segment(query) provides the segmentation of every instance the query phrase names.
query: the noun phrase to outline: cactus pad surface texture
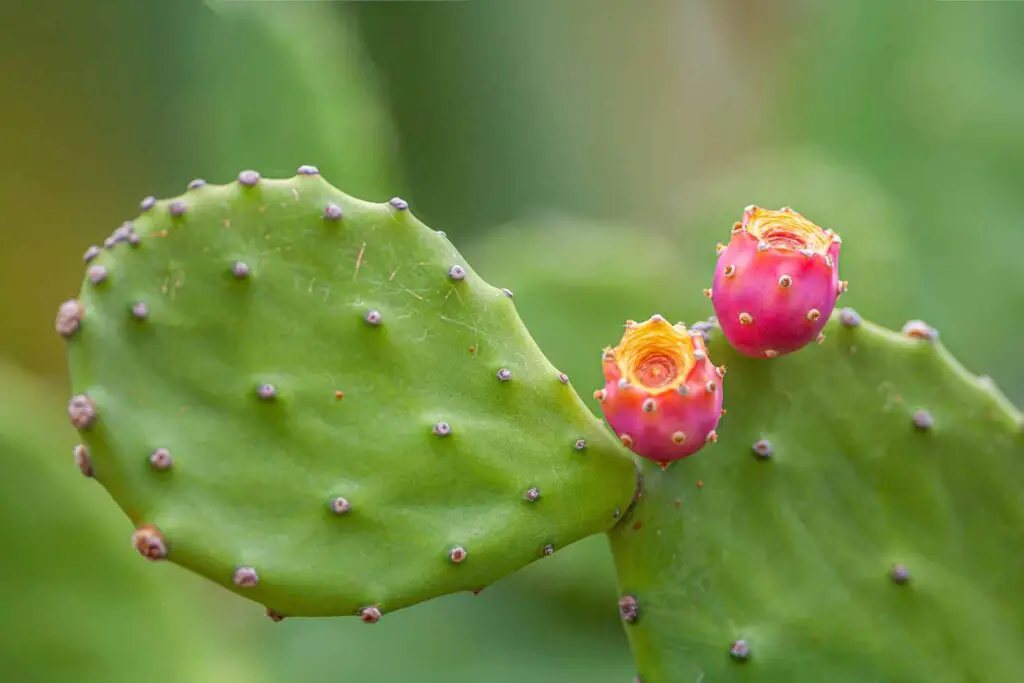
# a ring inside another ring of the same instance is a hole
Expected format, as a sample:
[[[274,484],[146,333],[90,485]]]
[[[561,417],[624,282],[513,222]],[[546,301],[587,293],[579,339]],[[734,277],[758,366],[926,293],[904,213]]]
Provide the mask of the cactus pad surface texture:
[[[173,561],[265,606],[272,617],[354,615],[373,623],[380,615],[443,594],[478,589],[581,538],[609,529],[634,498],[635,461],[584,404],[568,379],[542,355],[516,313],[512,292],[486,283],[464,260],[443,233],[424,226],[400,198],[377,204],[357,199],[334,188],[310,166],[288,179],[268,179],[248,171],[224,186],[194,181],[179,198],[144,201],[138,218],[115,231],[103,249],[89,251],[81,297],[61,307],[56,326],[68,341],[73,393],[67,412],[88,452],[91,472],[135,524],[134,547],[148,559]]]
[[[709,354],[729,366],[730,385],[718,443],[662,472],[655,463],[643,463],[644,487],[638,503],[610,534],[620,586],[620,611],[642,683],[793,683],[956,683],[1019,680],[1024,669],[1024,583],[1020,570],[1024,540],[1024,444],[1019,413],[987,381],[966,371],[934,337],[887,332],[846,309],[836,312],[825,327],[826,341],[775,360],[745,358],[730,347],[717,327],[710,330]]]

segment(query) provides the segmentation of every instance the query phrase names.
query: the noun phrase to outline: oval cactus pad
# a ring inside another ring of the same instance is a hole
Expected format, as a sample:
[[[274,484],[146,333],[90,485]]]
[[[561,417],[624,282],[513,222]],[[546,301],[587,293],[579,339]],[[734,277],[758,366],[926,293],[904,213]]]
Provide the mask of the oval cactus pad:
[[[60,307],[56,327],[68,340],[73,391],[67,411],[83,442],[76,455],[135,523],[134,547],[148,559],[173,561],[269,608],[271,616],[359,615],[365,620],[439,595],[481,588],[556,549],[612,526],[632,500],[636,484],[635,463],[537,347],[516,313],[511,292],[488,284],[466,263],[444,234],[424,226],[400,199],[370,204],[333,188],[310,166],[290,179],[270,180],[248,170],[227,186],[193,182],[182,197],[143,201],[139,218],[115,231],[102,248],[89,249],[81,297]]]

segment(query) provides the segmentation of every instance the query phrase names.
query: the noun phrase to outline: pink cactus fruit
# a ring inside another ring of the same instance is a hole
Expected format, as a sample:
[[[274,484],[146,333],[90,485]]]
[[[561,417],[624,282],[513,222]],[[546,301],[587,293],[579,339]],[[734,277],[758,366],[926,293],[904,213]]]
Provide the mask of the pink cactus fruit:
[[[625,332],[618,346],[604,349],[603,372],[606,382],[605,387],[595,392],[606,420],[625,446],[642,457],[658,462],[664,468],[671,462],[694,454],[706,444],[717,440],[716,430],[723,411],[723,379],[727,368],[714,366],[710,360],[701,333],[688,331],[682,323],[671,325],[659,314],[642,323],[627,321]]]
[[[836,233],[819,227],[788,207],[777,211],[750,206],[744,210],[741,222],[735,223],[728,246],[720,245],[712,288],[704,293],[710,297],[724,336],[737,351],[751,357],[773,358],[797,351],[813,341],[823,341],[822,329],[832,314],[839,294],[846,290],[847,283],[838,279],[838,270],[841,241]]]

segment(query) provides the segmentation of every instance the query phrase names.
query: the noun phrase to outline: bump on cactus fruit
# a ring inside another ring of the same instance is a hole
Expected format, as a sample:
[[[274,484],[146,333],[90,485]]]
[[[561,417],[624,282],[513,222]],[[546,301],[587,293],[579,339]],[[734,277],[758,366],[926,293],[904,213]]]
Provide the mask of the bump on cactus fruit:
[[[377,204],[347,196],[314,172],[273,180],[249,170],[227,185],[203,184],[174,199],[145,200],[128,238],[92,257],[77,306],[64,306],[57,325],[68,341],[73,393],[67,413],[88,452],[91,472],[135,524],[134,546],[145,558],[175,562],[269,608],[277,616],[357,615],[371,624],[383,614],[439,595],[480,588],[574,541],[609,528],[632,499],[636,483],[635,462],[535,345],[505,292],[481,279],[443,234],[421,224],[402,199]]]
[[[700,332],[689,332],[681,322],[673,325],[659,314],[642,323],[628,321],[621,342],[614,348],[606,348],[601,359],[606,385],[595,394],[609,424],[625,446],[641,456],[665,465],[695,453],[707,443],[717,440],[716,428],[722,415],[724,366],[715,367],[709,358]]]
[[[789,354],[816,340],[821,341],[822,329],[830,318],[839,295],[847,286],[837,278],[841,240],[833,231],[822,229],[788,207],[776,211],[750,206],[744,210],[741,222],[735,223],[728,245],[720,245],[712,288],[705,292],[711,297],[714,310],[726,339],[742,354],[753,357],[772,358]]]
[[[908,337],[861,320],[849,327],[850,310],[836,312],[827,326],[828,339],[823,345],[767,363],[738,354],[715,327],[709,333],[711,354],[730,366],[729,429],[723,431],[714,456],[686,459],[664,473],[644,463],[644,493],[622,523],[609,532],[622,595],[631,595],[639,618],[624,625],[644,683],[827,681],[831,683],[1003,681],[1019,679],[1024,666],[1024,584],[1019,573],[1024,524],[1019,482],[1024,481],[1024,437],[1019,426],[1020,414],[994,387],[969,374],[936,339]]]

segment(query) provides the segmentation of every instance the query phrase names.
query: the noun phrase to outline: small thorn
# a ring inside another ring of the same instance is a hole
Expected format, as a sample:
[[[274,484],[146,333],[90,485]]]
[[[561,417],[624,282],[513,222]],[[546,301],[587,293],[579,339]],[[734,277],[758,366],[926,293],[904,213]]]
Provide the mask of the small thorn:
[[[724,365],[716,367],[716,373],[720,378],[724,378],[725,375],[727,371],[727,366]]]
[[[712,290],[709,288],[705,288],[703,291],[704,296],[708,298],[712,298]]]
[[[638,327],[638,323],[636,321],[632,320],[627,320],[624,324],[624,328],[628,330],[634,329]]]
[[[232,267],[232,273],[237,280],[245,279],[249,276],[250,272],[249,266],[245,263],[241,261],[235,261]]]
[[[742,231],[743,227],[742,223],[740,222],[735,222],[732,227],[731,231],[732,233],[736,233]]]
[[[539,489],[535,487],[531,487],[525,492],[524,497],[526,501],[532,502],[536,502],[540,497],[540,493]]]
[[[717,442],[718,438],[717,432],[714,429],[707,434],[706,439],[706,443],[713,443]]]
[[[677,389],[677,393],[683,396],[690,396],[690,391],[688,386],[682,383]]]
[[[466,271],[462,266],[458,265],[452,265],[448,272],[448,276],[450,280],[455,281],[460,281],[465,279],[466,275]]]
[[[759,241],[757,245],[757,248],[759,252],[763,252],[769,250],[770,246],[767,242],[763,241]]]
[[[906,336],[912,338],[930,341],[936,341],[939,337],[938,331],[928,325],[923,321],[919,320],[913,320],[907,322],[902,329],[902,333]]]
[[[507,368],[502,368],[497,371],[496,376],[500,382],[505,382],[509,381],[512,377],[512,372]]]
[[[839,319],[843,327],[852,328],[858,327],[861,323],[861,318],[857,312],[850,308],[845,308],[840,311]]]
[[[607,393],[605,389],[594,390],[593,396],[597,401],[603,402],[606,398]]]
[[[816,338],[815,341],[819,344],[823,344],[827,336],[823,333],[819,333]]]
[[[252,187],[258,184],[261,178],[260,174],[256,171],[252,170],[245,170],[238,174],[238,181],[240,185],[247,187]]]
[[[730,278],[734,276],[736,271],[735,265],[729,263],[724,270],[723,273],[725,277]]]
[[[173,217],[179,217],[183,216],[187,212],[187,208],[184,202],[180,201],[172,201],[168,206],[168,210],[169,214]]]
[[[792,280],[791,276],[783,274],[779,277],[778,282],[779,287],[783,288],[787,288],[791,287],[793,281]]]
[[[79,328],[84,316],[84,307],[78,299],[70,299],[61,304],[58,310],[55,322],[55,329],[63,338],[70,338]]]
[[[568,384],[569,382],[569,378],[567,374],[561,371],[558,375],[558,380],[563,384]]]
[[[775,350],[770,349],[766,349],[764,353],[765,357],[770,358],[774,358],[779,356],[779,352]]]
[[[839,281],[838,290],[840,294],[848,292],[849,283],[845,280]]]
[[[743,640],[735,640],[730,647],[730,654],[735,660],[742,661],[746,661],[750,655],[750,649],[748,644]]]
[[[901,564],[895,564],[890,571],[890,577],[893,582],[897,584],[903,585],[909,582],[911,577],[907,568]]]
[[[322,215],[325,220],[335,221],[340,220],[343,216],[343,211],[339,205],[332,203],[328,203],[325,207]]]
[[[437,436],[442,437],[447,436],[451,434],[451,429],[450,425],[446,422],[438,422],[433,425],[432,429],[432,433]]]
[[[381,612],[376,606],[368,606],[360,609],[358,613],[359,616],[364,623],[377,623],[381,617]]]
[[[337,516],[343,516],[350,512],[351,508],[351,504],[346,498],[338,496],[331,499],[328,504],[331,513]]]
[[[319,171],[317,167],[312,165],[301,165],[297,170],[297,175],[314,176],[319,175]]]
[[[90,452],[87,446],[83,444],[77,444],[73,450],[73,457],[76,464],[84,477],[94,477],[94,472],[90,456]]]
[[[720,415],[724,417],[727,413],[727,409],[723,408],[722,409]]]
[[[275,386],[270,384],[262,384],[257,389],[257,395],[261,400],[268,401],[273,401],[277,396],[277,391]]]
[[[620,443],[627,448],[631,448],[634,444],[633,438],[628,434],[624,433],[619,435]]]
[[[389,200],[389,205],[393,208],[399,211],[406,211],[409,207],[407,202],[401,198],[397,197],[394,197]]]
[[[926,410],[918,410],[913,414],[912,419],[913,424],[918,431],[928,431],[934,426],[934,420],[931,414]]]
[[[662,315],[658,314],[653,314],[650,318],[651,323],[652,322],[667,322],[667,321]]]
[[[145,525],[135,530],[133,534],[132,541],[133,547],[144,557],[149,560],[154,561],[161,560],[167,557],[168,551],[167,544],[162,534],[156,526],[152,525]]]
[[[451,563],[456,564],[462,563],[467,557],[467,552],[463,546],[454,546],[448,553],[448,557]]]
[[[543,556],[549,556],[553,554],[554,548],[553,544],[548,544],[543,547],[542,552]]]
[[[822,313],[818,309],[812,308],[807,313],[805,318],[809,321],[814,322],[820,319]]]
[[[137,320],[141,321],[147,319],[149,315],[148,307],[146,303],[140,301],[133,304],[131,310],[132,316]]]
[[[717,385],[714,381],[710,381],[705,384],[705,389],[707,393],[715,393],[717,390]]]
[[[369,310],[364,316],[364,320],[368,325],[375,326],[379,326],[382,321],[382,315],[379,311],[375,310]]]
[[[276,623],[283,621],[285,617],[271,608],[266,608],[266,616],[272,621]]]
[[[771,442],[766,439],[761,439],[754,443],[752,449],[754,453],[758,458],[767,459],[773,455],[774,451]]]
[[[514,294],[511,290],[506,288],[502,288],[501,291],[506,297],[510,298],[514,298]]]
[[[157,200],[154,196],[146,196],[140,203],[140,210],[143,212],[149,211],[155,205]]]
[[[693,354],[695,361],[702,361],[706,359],[706,352],[700,349],[696,349]]]
[[[101,251],[99,247],[95,245],[88,248],[85,252],[83,258],[84,263],[88,264],[93,260],[100,255]]]
[[[344,397],[344,392],[340,390],[336,390],[334,395],[337,400],[342,400]]]
[[[799,253],[809,258],[813,256],[815,252],[811,249],[807,248],[803,249],[799,249]]]
[[[646,413],[654,413],[657,409],[657,402],[652,398],[646,398],[642,404],[642,411]]]
[[[87,272],[87,277],[92,285],[99,285],[108,279],[109,273],[107,268],[101,265],[92,265]]]
[[[829,268],[835,267],[834,266],[834,261],[833,257],[829,254],[827,254],[825,258],[826,264]]]
[[[615,360],[615,354],[613,349],[607,346],[602,352],[602,362],[610,362]]]
[[[621,619],[627,623],[635,623],[639,616],[639,607],[637,599],[632,595],[622,595],[618,601],[618,606]]]
[[[699,480],[696,482],[696,486],[698,489],[702,489],[704,487],[704,483],[703,480]]]
[[[741,325],[748,325],[753,324],[754,320],[752,315],[746,312],[740,312],[738,318]]]
[[[187,186],[187,190],[195,190],[203,187],[207,185],[207,181],[201,178],[197,178],[189,182]]]
[[[67,412],[71,423],[77,430],[84,430],[90,428],[95,421],[97,414],[97,408],[95,402],[89,397],[85,395],[76,395],[69,400]]]
[[[676,445],[683,445],[686,441],[686,434],[681,431],[675,431],[671,436],[672,442]]]
[[[173,463],[170,451],[165,448],[157,448],[150,454],[149,459],[150,466],[155,470],[164,471],[169,470],[172,466]]]
[[[446,231],[436,230],[435,233],[441,237],[446,238],[447,236]]]
[[[587,445],[585,439],[581,438],[574,443],[574,448],[579,451],[585,450]]]
[[[725,252],[726,247],[723,243],[719,242],[716,246],[716,254],[721,254],[724,250]]]
[[[259,578],[255,569],[247,566],[237,567],[233,575],[233,580],[234,584],[240,587],[253,587],[259,585]]]
[[[619,390],[627,390],[631,388],[631,386],[628,381],[624,377],[618,381],[618,386],[617,384]]]

